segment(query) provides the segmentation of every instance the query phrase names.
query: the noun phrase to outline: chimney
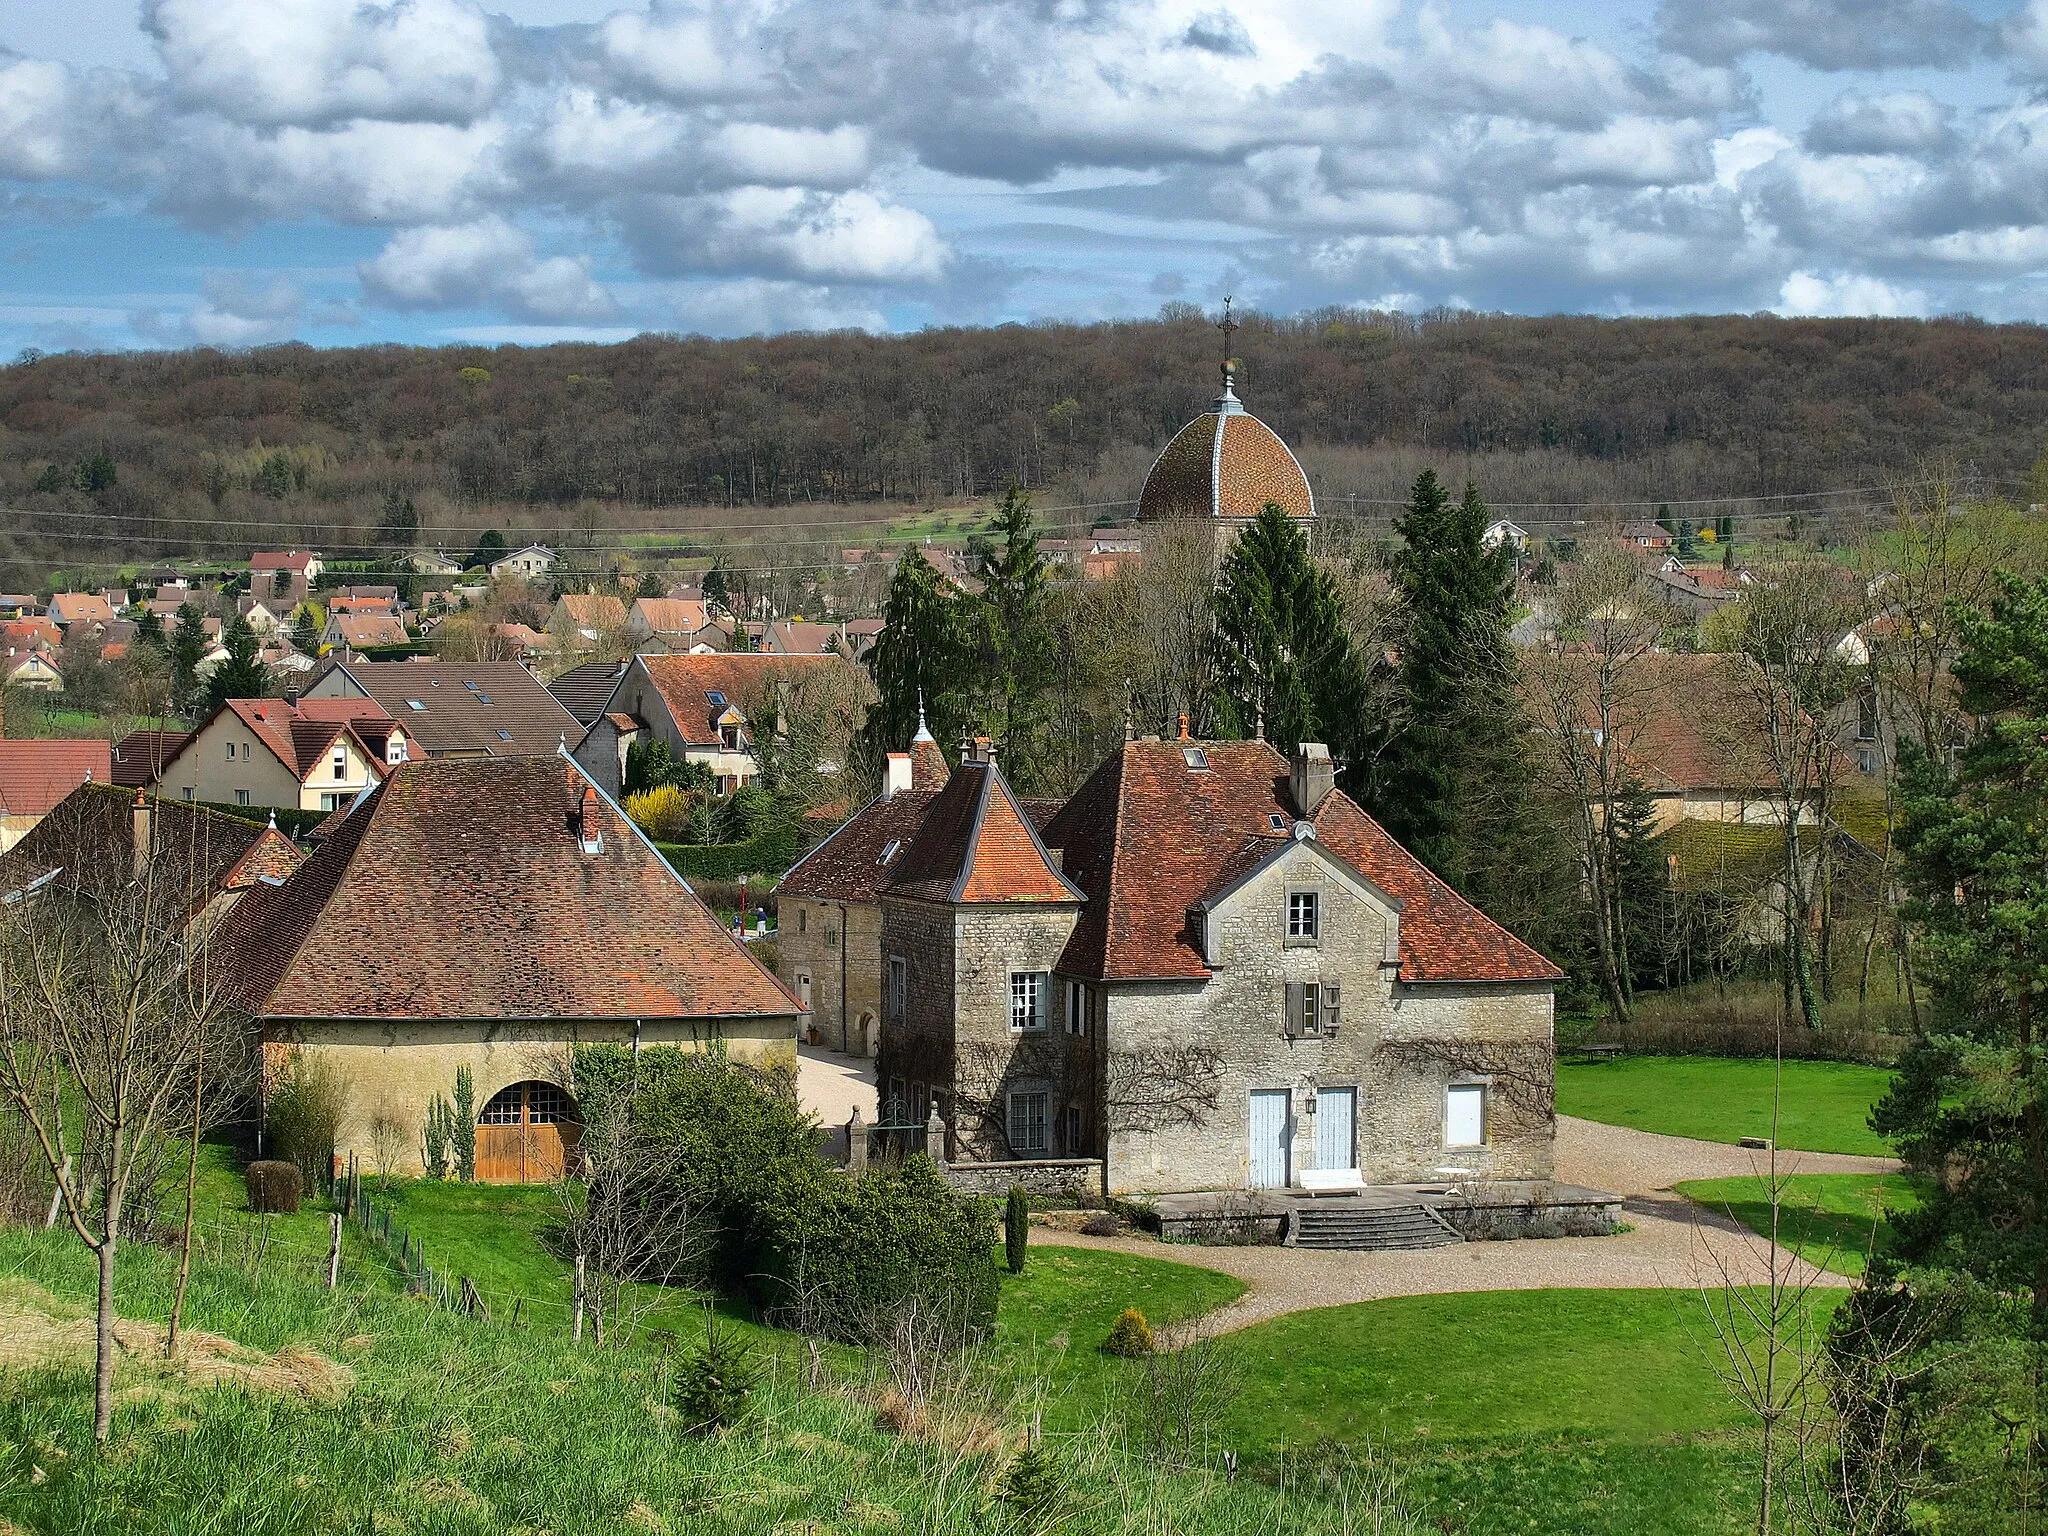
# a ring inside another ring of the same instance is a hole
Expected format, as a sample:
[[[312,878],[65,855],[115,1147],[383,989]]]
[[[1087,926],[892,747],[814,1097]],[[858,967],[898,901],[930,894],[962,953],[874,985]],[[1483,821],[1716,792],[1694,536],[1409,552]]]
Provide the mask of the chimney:
[[[138,873],[147,865],[152,849],[153,809],[144,791],[138,789],[132,810],[133,834],[133,868]]]
[[[300,696],[299,690],[296,681],[287,685],[282,696],[283,702],[288,710],[296,711]]]
[[[902,752],[888,752],[886,756],[882,796],[884,800],[893,800],[897,794],[909,790],[913,783],[913,761],[910,754]]]
[[[1290,792],[1297,814],[1304,819],[1313,817],[1334,788],[1334,766],[1325,743],[1303,742],[1297,748],[1290,765]]]
[[[596,791],[585,783],[580,797],[567,817],[569,828],[578,841],[583,852],[588,855],[600,854],[603,849],[602,834],[598,823]]]
[[[1189,726],[1189,716],[1184,712],[1178,715],[1178,725],[1177,740],[1186,741],[1190,739]]]

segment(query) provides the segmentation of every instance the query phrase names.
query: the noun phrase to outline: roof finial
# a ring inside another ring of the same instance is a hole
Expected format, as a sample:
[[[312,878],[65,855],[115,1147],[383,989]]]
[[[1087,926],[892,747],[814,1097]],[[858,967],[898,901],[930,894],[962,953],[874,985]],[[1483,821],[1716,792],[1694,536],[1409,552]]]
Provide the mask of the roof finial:
[[[1235,360],[1231,355],[1234,336],[1241,326],[1234,318],[1231,296],[1225,296],[1223,318],[1216,324],[1224,336],[1224,356],[1221,364],[1222,390],[1213,407],[1217,412],[1225,414],[1241,411],[1242,407],[1234,393]]]
[[[924,742],[932,742],[936,744],[927,724],[924,696],[920,688],[918,711],[918,727],[913,739],[913,744]]]
[[[268,826],[269,830],[274,831],[278,830],[274,807],[269,811]]]

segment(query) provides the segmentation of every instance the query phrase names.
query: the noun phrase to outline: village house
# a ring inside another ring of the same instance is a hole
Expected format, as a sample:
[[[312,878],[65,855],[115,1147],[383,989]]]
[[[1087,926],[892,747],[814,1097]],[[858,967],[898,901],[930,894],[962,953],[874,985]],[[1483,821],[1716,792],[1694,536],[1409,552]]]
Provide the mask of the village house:
[[[1660,551],[1672,548],[1677,543],[1675,534],[1657,522],[1636,520],[1623,523],[1617,531],[1618,540],[1625,546],[1636,549]]]
[[[530,581],[544,579],[559,559],[551,549],[540,545],[530,545],[512,552],[489,564],[488,571],[493,578],[508,576]]]
[[[561,672],[547,684],[548,690],[585,730],[603,713],[619,679],[626,669],[627,661],[621,660],[584,663]]]
[[[36,692],[61,693],[64,689],[64,675],[49,651],[40,647],[17,648],[10,645],[0,652],[0,685]]]
[[[627,610],[619,597],[605,593],[565,593],[558,599],[546,625],[547,630],[560,646],[572,651],[590,651],[605,637],[619,635],[627,629]]]
[[[385,612],[353,613],[332,608],[320,637],[322,649],[339,647],[358,652],[409,645],[414,639],[399,619]]]
[[[188,732],[144,729],[128,733],[113,745],[111,777],[114,784],[130,788],[142,788],[156,783],[164,767],[187,738]]]
[[[1111,1194],[1240,1189],[1336,1189],[1447,1178],[1544,1179],[1552,1172],[1552,988],[1562,973],[1449,890],[1334,786],[1334,768],[1322,747],[1306,744],[1291,762],[1263,742],[1126,741],[1040,833],[982,741],[931,799],[882,886],[880,1077],[885,1115],[937,1113],[960,1160],[1098,1159]]]
[[[83,783],[111,783],[111,744],[106,740],[22,739],[0,741],[0,854],[26,838],[55,806]]]
[[[372,699],[406,728],[410,757],[501,757],[550,755],[582,734],[582,728],[525,666],[516,661],[449,662],[422,660],[379,662],[331,661],[307,689],[307,698]]]
[[[1488,525],[1481,535],[1481,547],[1489,550],[1507,546],[1518,554],[1526,553],[1530,546],[1530,536],[1527,531],[1510,520],[1498,519]]]
[[[882,792],[799,860],[777,885],[780,975],[805,1009],[822,1042],[847,1055],[872,1056],[878,1044],[884,974],[880,893],[899,854],[917,832],[927,807],[950,776],[946,761],[933,736],[921,727],[909,751],[887,754]]]
[[[433,550],[415,550],[407,558],[411,569],[418,574],[443,578],[459,576],[465,567],[462,559]]]
[[[256,552],[250,559],[250,592],[268,602],[282,604],[287,610],[306,600],[323,569],[321,558],[315,553],[292,550],[280,552]]]
[[[104,623],[116,618],[116,608],[105,595],[88,593],[58,593],[53,596],[48,606],[47,615],[50,622],[61,629],[67,629],[76,624]]]
[[[335,1150],[396,1173],[418,1172],[423,1127],[433,1100],[453,1097],[458,1067],[474,1075],[479,1179],[516,1182],[556,1178],[575,1151],[577,1115],[568,1055],[582,1042],[720,1051],[762,1070],[793,1073],[799,1010],[794,998],[728,932],[615,804],[565,755],[495,761],[435,760],[407,763],[347,811],[307,861],[279,886],[259,885],[230,912],[219,941],[235,966],[230,989],[258,1028],[272,1083],[295,1052],[329,1061],[348,1085],[350,1109]]]
[[[711,629],[712,617],[704,600],[669,596],[636,598],[626,618],[627,632],[636,648],[648,647],[686,653],[696,649],[724,649],[724,633]]]
[[[223,702],[177,746],[161,769],[157,782],[164,797],[191,802],[334,811],[408,759],[407,731],[371,699],[282,699],[232,699]]]

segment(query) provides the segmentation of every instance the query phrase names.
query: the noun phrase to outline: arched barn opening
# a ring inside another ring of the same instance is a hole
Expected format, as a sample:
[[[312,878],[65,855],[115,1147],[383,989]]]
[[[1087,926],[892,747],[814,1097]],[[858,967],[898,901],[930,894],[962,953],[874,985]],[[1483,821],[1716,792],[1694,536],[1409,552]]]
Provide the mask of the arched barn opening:
[[[480,1182],[501,1183],[549,1182],[560,1177],[573,1160],[581,1133],[572,1102],[563,1088],[537,1079],[512,1084],[495,1094],[481,1110],[476,1131],[476,1177]]]

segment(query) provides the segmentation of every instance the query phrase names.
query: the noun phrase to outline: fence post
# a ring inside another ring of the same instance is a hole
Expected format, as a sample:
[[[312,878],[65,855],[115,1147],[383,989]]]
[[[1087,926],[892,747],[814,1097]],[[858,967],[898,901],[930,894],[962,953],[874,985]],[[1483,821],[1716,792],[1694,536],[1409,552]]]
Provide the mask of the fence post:
[[[574,1316],[572,1342],[581,1345],[584,1328],[586,1259],[580,1252],[575,1258],[574,1271]]]
[[[331,1292],[337,1288],[341,1256],[341,1239],[342,1217],[339,1211],[330,1214],[330,1251],[328,1259],[327,1282],[327,1289]]]
[[[866,1172],[868,1157],[868,1137],[857,1105],[853,1110],[847,1125],[848,1145],[848,1168],[851,1173],[858,1174]]]

